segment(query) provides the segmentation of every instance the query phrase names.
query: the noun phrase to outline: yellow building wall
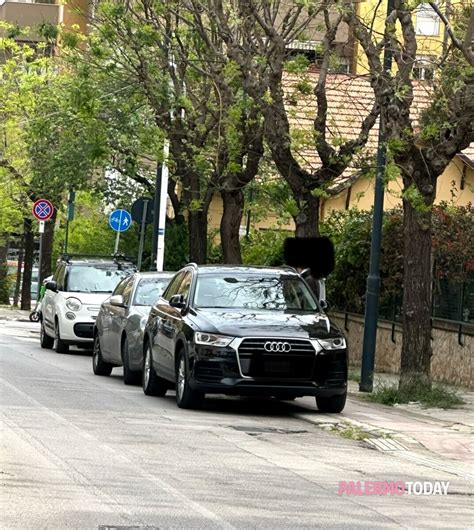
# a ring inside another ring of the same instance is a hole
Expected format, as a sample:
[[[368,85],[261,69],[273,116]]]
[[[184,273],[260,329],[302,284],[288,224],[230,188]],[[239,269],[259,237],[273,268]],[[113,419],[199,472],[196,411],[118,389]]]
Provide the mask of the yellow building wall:
[[[359,0],[356,4],[358,14],[368,27],[373,27],[373,34],[381,36],[383,35],[387,13],[387,0]],[[442,53],[445,27],[441,20],[439,20],[437,35],[429,36],[417,35],[417,55],[421,57],[439,57]],[[368,73],[368,66],[366,56],[360,44],[355,42],[355,62],[354,73],[359,74],[364,74]],[[457,4],[464,4],[467,0],[451,0],[451,8],[455,9]],[[446,7],[446,2],[442,0],[437,3],[443,11]],[[416,12],[413,19],[416,24]]]
[[[470,203],[474,203],[474,170],[465,164],[459,157],[455,157],[437,181],[436,204],[446,201],[458,206],[465,206]],[[353,184],[351,191],[347,189],[339,194],[324,201],[321,214],[323,218],[331,213],[331,211],[344,209],[349,201],[349,208],[357,208],[361,210],[368,210],[372,208],[374,200],[374,180],[361,178]],[[389,183],[388,189],[384,196],[384,209],[388,210],[402,205],[401,195],[402,189],[402,183],[400,179]],[[348,201],[348,193],[350,197]]]
[[[78,28],[79,32],[84,34],[87,33],[87,22],[90,6],[90,0],[66,0],[64,7],[63,22],[66,28]]]

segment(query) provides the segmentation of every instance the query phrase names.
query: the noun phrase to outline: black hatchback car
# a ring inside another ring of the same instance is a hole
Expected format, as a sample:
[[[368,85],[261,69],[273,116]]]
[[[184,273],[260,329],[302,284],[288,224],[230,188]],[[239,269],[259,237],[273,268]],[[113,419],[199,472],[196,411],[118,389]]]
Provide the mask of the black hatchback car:
[[[199,405],[206,393],[271,396],[285,400],[308,395],[315,396],[319,410],[326,412],[341,412],[345,405],[347,389],[347,358],[346,341],[340,330],[332,324],[320,307],[311,289],[294,269],[238,266],[201,266],[190,264],[178,272],[172,279],[162,296],[152,308],[145,329],[144,344],[143,391],[148,395],[164,396],[167,390],[176,386],[176,401],[181,408],[192,408]]]

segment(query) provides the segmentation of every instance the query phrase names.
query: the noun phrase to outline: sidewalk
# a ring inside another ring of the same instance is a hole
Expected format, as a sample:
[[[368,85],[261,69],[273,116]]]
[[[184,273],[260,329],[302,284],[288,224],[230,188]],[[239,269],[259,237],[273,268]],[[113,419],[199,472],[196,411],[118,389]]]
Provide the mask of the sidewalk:
[[[354,433],[355,438],[375,449],[382,451],[391,451],[412,461],[422,462],[435,468],[447,470],[474,479],[474,392],[466,389],[455,389],[465,402],[461,407],[450,409],[424,408],[420,403],[413,403],[391,407],[371,402],[366,399],[367,394],[359,392],[357,382],[349,381],[349,398],[342,414],[328,414],[302,413],[297,416],[325,429],[338,432],[343,435]],[[397,377],[389,374],[376,375],[376,380],[396,384]],[[298,401],[306,407],[314,409],[314,402],[312,398],[305,398]]]
[[[31,311],[27,311],[5,306],[0,306],[0,320],[17,321],[24,321],[22,322],[29,321],[29,315]]]

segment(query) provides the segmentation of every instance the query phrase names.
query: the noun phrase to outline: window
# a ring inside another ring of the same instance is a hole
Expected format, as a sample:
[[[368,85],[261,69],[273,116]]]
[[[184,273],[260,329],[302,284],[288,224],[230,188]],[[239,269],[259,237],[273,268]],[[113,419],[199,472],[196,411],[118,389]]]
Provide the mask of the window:
[[[210,308],[234,308],[256,310],[272,310],[314,312],[318,310],[317,305],[307,286],[300,278],[281,276],[269,276],[220,274],[218,275],[206,275],[198,278],[195,299],[195,307]]]
[[[124,287],[122,297],[123,295],[123,300],[125,305],[128,306],[130,301],[131,294],[133,287],[134,283],[134,279],[135,278],[131,277],[126,279]]]
[[[71,292],[112,293],[119,281],[130,274],[130,270],[106,267],[98,265],[72,265],[69,268],[66,280],[66,291]]]
[[[151,306],[158,300],[168,283],[168,279],[158,279],[155,278],[151,279],[142,279],[137,287],[135,294],[134,301],[134,305],[145,306]]]
[[[124,288],[127,282],[128,278],[126,278],[120,282],[116,287],[112,294],[113,295],[122,295],[124,290]]]
[[[182,272],[178,273],[170,283],[163,295],[163,298],[168,301],[169,301],[174,294],[176,294],[183,278],[185,273],[183,270]]]
[[[429,4],[421,4],[418,9],[416,13],[416,22],[415,27],[417,35],[430,36],[435,36],[439,35],[439,18],[438,16]]]
[[[185,300],[188,298],[189,292],[191,286],[192,278],[192,273],[189,271],[187,271],[179,288],[177,294],[179,294],[183,296]]]
[[[434,65],[432,60],[428,57],[421,57],[417,59],[413,68],[413,78],[420,80],[432,81],[434,77]]]

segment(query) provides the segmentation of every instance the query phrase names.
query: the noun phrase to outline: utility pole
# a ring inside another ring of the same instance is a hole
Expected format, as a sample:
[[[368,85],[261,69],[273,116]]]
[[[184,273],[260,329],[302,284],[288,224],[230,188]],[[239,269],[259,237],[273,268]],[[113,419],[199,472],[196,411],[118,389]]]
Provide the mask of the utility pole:
[[[384,183],[386,164],[385,126],[383,109],[380,110],[377,158],[377,168],[375,185],[373,219],[370,257],[369,272],[367,282],[365,315],[361,371],[361,378],[359,390],[363,392],[372,392],[373,386],[378,316],[380,285],[380,261],[383,219],[384,189]],[[388,75],[391,70],[392,62],[392,55],[388,42],[385,42],[383,64],[383,75]],[[394,0],[388,0],[387,7],[387,18],[391,14],[394,8]]]

